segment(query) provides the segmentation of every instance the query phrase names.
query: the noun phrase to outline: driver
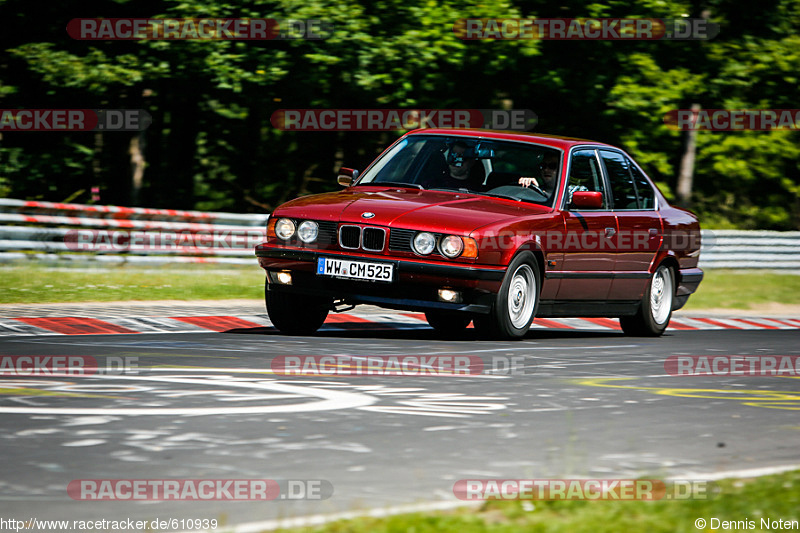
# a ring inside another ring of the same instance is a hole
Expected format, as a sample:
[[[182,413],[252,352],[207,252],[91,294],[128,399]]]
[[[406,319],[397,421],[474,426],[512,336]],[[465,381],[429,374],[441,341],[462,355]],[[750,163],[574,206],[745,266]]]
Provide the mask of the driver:
[[[541,188],[549,197],[554,193],[557,182],[558,169],[560,156],[556,153],[546,153],[539,167],[542,175],[542,185],[539,185],[539,181],[535,178],[531,177],[523,177],[519,178],[519,185],[526,187],[533,185]],[[568,203],[572,203],[572,196],[575,191],[588,191],[587,187],[580,185],[568,185],[567,191],[568,197]]]
[[[552,194],[556,186],[559,164],[559,154],[554,152],[545,154],[539,167],[541,175],[541,182],[534,177],[520,177],[518,182],[520,186],[527,187],[533,185],[542,189],[549,196]]]

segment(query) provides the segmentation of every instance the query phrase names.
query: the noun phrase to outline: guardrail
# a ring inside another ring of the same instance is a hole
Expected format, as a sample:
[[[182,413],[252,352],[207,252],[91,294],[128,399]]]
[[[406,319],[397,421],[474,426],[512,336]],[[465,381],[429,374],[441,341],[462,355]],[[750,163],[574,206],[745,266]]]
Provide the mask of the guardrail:
[[[267,214],[246,214],[105,206],[0,199],[0,262],[21,261],[97,261],[103,263],[208,263],[253,264],[253,247],[264,240]],[[800,232],[717,230],[702,230],[701,268],[768,269],[800,269]]]
[[[106,206],[0,199],[0,262],[25,261],[96,261],[104,263],[207,263],[254,264],[253,246],[265,239],[265,227],[268,214],[254,215],[247,214]]]
[[[704,269],[721,268],[748,269],[793,269],[800,270],[800,231],[783,232],[775,231],[708,230],[703,230],[699,266]]]

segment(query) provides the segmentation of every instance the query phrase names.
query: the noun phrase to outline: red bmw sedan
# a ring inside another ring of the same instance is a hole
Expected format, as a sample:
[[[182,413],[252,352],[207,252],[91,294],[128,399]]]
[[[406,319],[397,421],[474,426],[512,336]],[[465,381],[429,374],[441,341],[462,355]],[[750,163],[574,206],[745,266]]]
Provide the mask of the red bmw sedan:
[[[484,337],[507,339],[523,338],[537,317],[617,317],[625,334],[657,337],[665,331],[673,311],[682,307],[703,279],[699,268],[700,232],[697,218],[690,212],[670,205],[642,170],[624,151],[603,143],[547,135],[476,130],[418,130],[401,137],[361,173],[344,167],[340,172],[341,191],[302,197],[279,206],[269,217],[266,242],[255,247],[259,263],[266,272],[265,294],[267,311],[274,325],[283,333],[301,335],[316,332],[330,312],[343,311],[360,304],[423,312],[431,326],[444,334],[456,334],[472,322]]]

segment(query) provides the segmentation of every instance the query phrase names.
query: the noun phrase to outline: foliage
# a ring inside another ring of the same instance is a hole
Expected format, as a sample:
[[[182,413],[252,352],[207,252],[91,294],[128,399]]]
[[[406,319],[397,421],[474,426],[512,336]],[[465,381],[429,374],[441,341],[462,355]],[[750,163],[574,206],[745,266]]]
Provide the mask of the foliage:
[[[102,202],[159,207],[265,211],[296,195],[335,189],[334,173],[342,164],[362,169],[400,133],[322,132],[281,132],[270,125],[271,113],[283,108],[499,108],[510,101],[515,108],[534,110],[539,116],[538,131],[600,140],[626,148],[670,197],[684,150],[685,134],[665,127],[664,113],[699,103],[705,108],[796,108],[800,67],[800,0],[778,0],[755,5],[741,0],[648,0],[641,2],[618,0],[589,4],[568,0],[556,7],[544,0],[441,1],[419,0],[245,0],[236,3],[205,0],[95,0],[75,11],[68,3],[33,4],[24,0],[4,0],[0,10],[11,27],[0,63],[0,108],[145,108],[155,123],[139,138],[147,164],[141,190],[132,189],[129,147],[133,133],[3,133],[0,139],[0,195],[58,201],[100,185]],[[731,226],[783,229],[800,228],[800,137],[796,131],[699,133],[693,206],[707,220]],[[709,41],[462,41],[452,32],[455,19],[471,17],[569,17],[573,16],[675,18],[705,16],[721,25],[719,37]],[[80,41],[71,39],[63,28],[74,17],[140,17],[144,14],[154,17],[259,17],[283,19],[320,19],[334,23],[335,30],[328,40],[246,41]],[[88,191],[75,200],[89,201]]]

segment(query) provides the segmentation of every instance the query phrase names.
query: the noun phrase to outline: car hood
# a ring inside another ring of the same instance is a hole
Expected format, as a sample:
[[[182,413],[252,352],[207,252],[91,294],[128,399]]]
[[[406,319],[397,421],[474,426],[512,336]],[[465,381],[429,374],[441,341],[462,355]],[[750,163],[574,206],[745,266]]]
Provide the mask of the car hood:
[[[336,192],[302,197],[282,205],[275,211],[274,216],[356,223],[412,229],[418,228],[450,233],[467,234],[480,227],[514,218],[550,212],[549,208],[533,204],[463,193],[380,187],[376,186],[359,186]]]

